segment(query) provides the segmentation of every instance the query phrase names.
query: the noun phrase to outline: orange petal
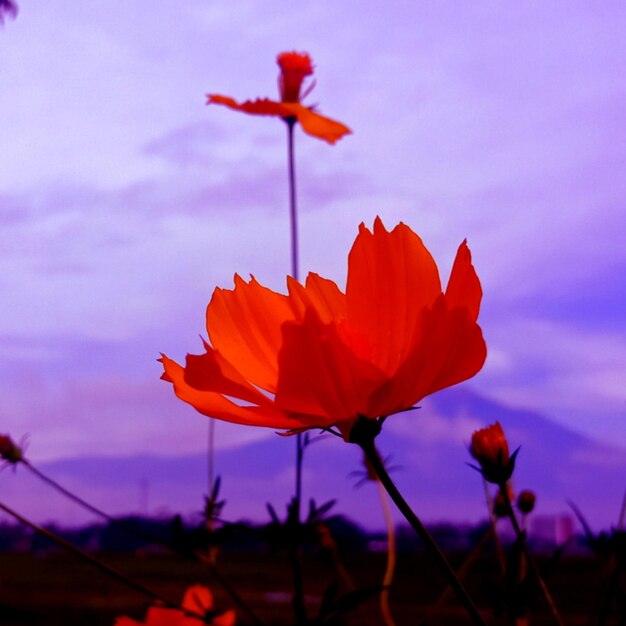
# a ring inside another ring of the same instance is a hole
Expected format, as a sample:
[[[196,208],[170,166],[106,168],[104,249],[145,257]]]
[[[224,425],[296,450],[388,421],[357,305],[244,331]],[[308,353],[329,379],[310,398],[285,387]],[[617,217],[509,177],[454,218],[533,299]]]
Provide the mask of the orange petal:
[[[247,283],[235,275],[235,290],[216,289],[207,310],[207,330],[212,345],[243,377],[262,389],[275,393],[278,376],[278,365],[277,358],[281,343],[281,327],[284,322],[294,319],[294,314],[288,297],[265,288],[253,278]]]
[[[370,399],[370,410],[376,409],[384,414],[396,412],[414,405],[427,395],[470,378],[481,369],[486,357],[486,348],[480,328],[469,316],[467,312],[458,308],[448,310],[443,294],[433,306],[422,311],[420,318],[420,330],[421,336],[394,377],[382,386]]]
[[[267,99],[257,99],[253,101],[246,101],[239,103],[231,97],[214,94],[208,94],[207,104],[218,104],[239,111],[254,115],[260,115],[280,117],[296,117],[305,133],[324,140],[332,144],[345,135],[351,133],[350,129],[341,123],[321,115],[298,103],[292,102],[279,102]]]
[[[482,290],[480,282],[471,261],[471,254],[465,240],[459,248],[453,266],[446,290],[446,301],[450,309],[457,307],[466,309],[472,321],[477,321],[482,295]]]
[[[348,127],[341,123],[321,115],[310,109],[298,103],[283,103],[283,106],[289,110],[288,114],[297,118],[301,125],[304,132],[310,135],[324,140],[331,144],[335,143],[345,135],[352,132]]]
[[[302,319],[307,308],[313,308],[324,323],[345,318],[346,314],[346,298],[335,283],[314,273],[309,273],[304,286],[291,277],[287,277],[287,284],[292,305],[297,313],[299,319]]]
[[[213,609],[213,596],[211,592],[207,587],[198,584],[190,587],[185,592],[182,604],[182,607],[187,610],[203,614]]]
[[[341,340],[334,325],[323,323],[314,309],[308,309],[301,323],[286,323],[283,327],[283,344],[279,357],[280,375],[275,404],[286,411],[319,415],[317,426],[326,427],[355,419],[364,412],[369,393],[381,383],[382,373],[353,354]]]
[[[372,363],[392,377],[410,350],[418,329],[417,325],[421,311],[432,304],[442,292],[437,267],[432,257],[418,236],[408,227],[401,223],[390,232],[386,231],[381,220],[376,218],[373,234],[362,224],[350,253],[346,293],[348,325],[358,335],[369,341]]]
[[[209,94],[207,97],[207,104],[216,104],[225,106],[231,109],[255,115],[264,115],[282,117],[286,117],[294,115],[286,104],[267,99],[257,99],[253,101],[246,101],[239,103],[233,98],[216,94]]]
[[[212,623],[213,626],[235,626],[236,622],[236,614],[234,610],[229,610],[213,618]]]
[[[121,616],[116,619],[114,626],[143,626],[145,622],[139,622],[133,619],[126,616]]]
[[[239,372],[216,351],[205,343],[206,353],[201,355],[187,355],[184,377],[185,383],[199,391],[215,392],[261,406],[270,406],[272,401],[241,376]]]
[[[200,391],[191,387],[185,380],[185,369],[163,354],[161,360],[165,371],[162,378],[173,384],[175,393],[178,398],[190,404],[198,411],[207,416],[234,423],[258,426],[263,426],[278,429],[289,429],[301,426],[299,422],[290,417],[283,412],[270,407],[248,406],[242,406],[235,403],[216,392]]]
[[[145,626],[180,626],[184,615],[180,610],[176,609],[156,606],[152,606],[147,610]],[[199,626],[202,622],[200,620],[196,620],[196,624]]]

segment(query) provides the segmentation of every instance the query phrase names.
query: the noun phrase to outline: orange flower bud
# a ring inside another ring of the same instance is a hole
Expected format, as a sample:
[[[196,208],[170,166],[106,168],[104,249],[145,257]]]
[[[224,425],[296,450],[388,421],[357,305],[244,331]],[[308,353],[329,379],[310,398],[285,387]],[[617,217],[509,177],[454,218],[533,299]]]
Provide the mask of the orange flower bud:
[[[497,422],[492,425],[474,432],[472,436],[470,451],[472,455],[480,464],[480,470],[486,480],[500,485],[505,483],[513,473],[516,451],[510,458],[508,444],[504,432],[500,424]]]
[[[535,504],[536,500],[536,496],[534,492],[530,490],[523,490],[518,497],[517,503],[517,507],[521,513],[527,514],[533,511]]]
[[[299,102],[301,87],[305,77],[313,74],[313,68],[310,56],[306,53],[290,52],[283,52],[277,56],[277,62],[281,71],[279,78],[279,84],[281,99],[284,102]]]
[[[0,458],[10,464],[16,464],[22,460],[23,456],[23,450],[15,444],[9,435],[0,435]]]

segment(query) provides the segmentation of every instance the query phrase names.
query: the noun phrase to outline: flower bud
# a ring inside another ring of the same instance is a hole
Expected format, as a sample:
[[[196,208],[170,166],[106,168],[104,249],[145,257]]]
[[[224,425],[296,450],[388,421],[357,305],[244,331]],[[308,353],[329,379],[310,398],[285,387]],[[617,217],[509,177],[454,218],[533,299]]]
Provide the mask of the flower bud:
[[[500,485],[504,484],[512,476],[517,449],[513,455],[509,457],[509,448],[504,432],[500,424],[496,423],[474,432],[471,441],[470,452],[480,465],[480,470],[487,481]]]
[[[23,450],[15,444],[9,435],[0,435],[0,458],[10,464],[16,464],[22,460],[23,456]]]
[[[517,507],[520,512],[524,514],[527,514],[533,511],[535,504],[536,500],[536,496],[534,492],[530,490],[524,490],[520,492],[517,501]]]
[[[310,56],[306,53],[288,52],[283,52],[277,56],[277,62],[281,71],[279,78],[279,84],[281,99],[284,102],[299,102],[301,87],[305,77],[313,74],[313,68]]]

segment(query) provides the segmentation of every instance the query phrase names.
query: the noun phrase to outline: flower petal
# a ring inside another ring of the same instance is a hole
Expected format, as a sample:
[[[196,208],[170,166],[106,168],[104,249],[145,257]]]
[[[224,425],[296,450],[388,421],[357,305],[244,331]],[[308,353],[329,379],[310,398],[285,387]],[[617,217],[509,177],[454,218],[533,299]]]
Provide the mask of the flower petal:
[[[459,247],[453,266],[446,290],[446,301],[450,309],[457,307],[463,308],[467,310],[472,321],[476,321],[478,317],[482,295],[482,290],[480,282],[471,261],[471,253],[465,240]]]
[[[290,117],[295,117],[301,125],[304,132],[315,137],[322,139],[332,144],[345,135],[351,133],[350,129],[342,123],[323,116],[296,102],[279,102],[264,98],[240,103],[230,97],[217,94],[209,94],[207,98],[207,104],[218,104],[239,111],[254,115],[272,116],[285,118]]]
[[[230,422],[247,425],[262,426],[278,429],[290,429],[301,426],[301,422],[290,417],[283,412],[270,407],[248,406],[242,406],[233,402],[219,393],[197,390],[184,381],[184,368],[163,354],[161,360],[164,368],[163,379],[173,384],[175,393],[178,398],[188,403],[201,413],[208,416]]]
[[[207,97],[207,104],[216,104],[224,106],[231,109],[255,115],[264,115],[282,117],[287,117],[293,115],[290,109],[283,103],[271,100],[266,98],[262,99],[250,100],[239,103],[233,98],[216,94],[209,94]]]
[[[182,603],[182,607],[186,610],[204,615],[208,611],[213,609],[214,603],[213,596],[210,590],[206,587],[202,585],[197,584],[188,588],[185,592]]]
[[[279,356],[280,377],[276,397],[276,406],[288,412],[319,415],[317,426],[326,427],[344,422],[352,422],[361,414],[365,414],[366,400],[372,390],[378,387],[384,379],[383,373],[359,358],[344,344],[333,324],[324,324],[315,310],[311,308],[307,311],[302,322],[288,322],[283,325],[283,343]]]
[[[234,290],[216,289],[207,309],[207,331],[212,345],[243,377],[259,387],[274,393],[276,389],[278,374],[278,365],[277,358],[281,343],[281,327],[284,322],[294,319],[294,314],[288,297],[262,286],[253,278],[247,283],[236,275]]]
[[[213,626],[235,626],[236,622],[236,614],[234,610],[229,610],[213,618],[212,623]]]
[[[442,294],[433,306],[423,310],[420,316],[420,336],[395,376],[381,386],[371,398],[369,410],[385,414],[396,412],[414,405],[427,395],[470,378],[482,368],[486,357],[486,348],[480,327],[470,317],[467,311],[457,308],[449,310]]]
[[[283,106],[289,110],[288,114],[297,118],[301,125],[304,132],[310,135],[324,140],[331,144],[333,144],[347,134],[351,134],[351,129],[339,122],[321,115],[307,107],[297,103],[283,103]]]
[[[304,286],[291,277],[286,278],[291,302],[300,320],[304,317],[306,309],[313,308],[325,324],[335,320],[346,318],[346,298],[335,283],[314,273],[309,273]]]
[[[362,224],[349,256],[346,294],[348,324],[353,331],[366,338],[370,345],[372,363],[392,376],[405,358],[413,343],[422,309],[431,306],[442,291],[436,264],[419,237],[408,227],[401,223],[390,232],[386,231],[381,220],[376,218],[373,234]]]
[[[187,355],[184,377],[185,383],[196,390],[214,392],[239,399],[243,401],[261,406],[268,406],[272,405],[272,400],[262,393],[241,376],[237,370],[216,351],[212,347],[205,343],[206,353],[201,355]]]

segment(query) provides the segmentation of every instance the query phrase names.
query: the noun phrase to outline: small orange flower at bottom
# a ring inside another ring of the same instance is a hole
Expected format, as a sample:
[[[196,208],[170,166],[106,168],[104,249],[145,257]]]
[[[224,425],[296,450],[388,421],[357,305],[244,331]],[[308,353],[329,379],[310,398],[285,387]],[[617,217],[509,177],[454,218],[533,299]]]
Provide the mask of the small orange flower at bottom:
[[[356,424],[379,426],[380,418],[409,409],[427,395],[475,376],[485,362],[486,348],[477,320],[482,292],[466,242],[460,245],[447,286],[443,292],[436,264],[419,237],[407,225],[399,224],[389,233],[378,217],[371,232],[363,223],[348,258],[348,273],[345,294],[334,282],[311,272],[303,285],[288,276],[288,294],[275,293],[252,278],[248,283],[236,275],[234,290],[215,289],[205,317],[210,343],[204,342],[205,354],[187,356],[185,368],[163,354],[164,380],[171,382],[178,397],[209,417],[237,423],[295,431],[310,428],[337,428],[346,441],[356,442]]]
[[[153,606],[148,609],[145,621],[138,621],[125,616],[117,618],[114,626],[199,626],[208,624],[214,626],[234,626],[236,621],[235,612],[231,610],[218,614],[214,614],[214,604],[212,594],[208,588],[200,585],[196,585],[187,589],[183,599],[182,606],[185,611],[199,615],[206,616],[204,620],[188,615],[182,610],[157,606]]]

